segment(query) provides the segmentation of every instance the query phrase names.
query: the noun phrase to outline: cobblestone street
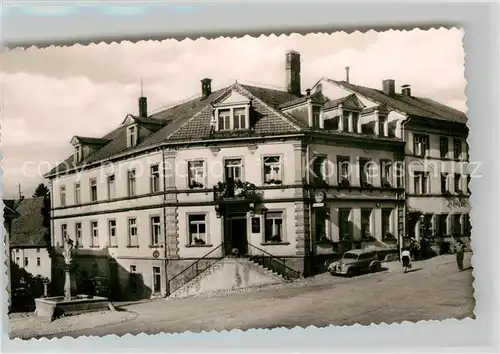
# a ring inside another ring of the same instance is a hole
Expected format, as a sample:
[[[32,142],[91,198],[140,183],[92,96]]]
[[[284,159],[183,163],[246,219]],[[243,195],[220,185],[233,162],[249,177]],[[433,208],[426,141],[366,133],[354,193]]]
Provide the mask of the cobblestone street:
[[[197,332],[204,330],[220,330],[306,326],[349,325],[359,323],[365,325],[372,323],[429,320],[442,320],[448,318],[456,318],[460,319],[472,316],[474,307],[472,269],[458,272],[453,255],[447,255],[420,262],[414,262],[411,273],[403,274],[398,263],[388,263],[386,271],[350,278],[333,277],[329,274],[322,274],[313,279],[272,289],[203,299],[159,300],[134,304],[123,304],[121,308],[137,315],[123,322],[96,327],[90,326],[83,328],[76,326],[71,330],[66,326],[65,336],[95,335],[100,336],[111,334],[120,335],[146,333],[152,334],[162,332],[172,333],[188,331]],[[47,333],[47,337],[61,337],[63,332],[51,334]],[[466,254],[465,267],[469,266],[471,254]],[[82,325],[87,315],[82,315],[78,322]],[[33,337],[41,337],[41,333],[36,333]]]

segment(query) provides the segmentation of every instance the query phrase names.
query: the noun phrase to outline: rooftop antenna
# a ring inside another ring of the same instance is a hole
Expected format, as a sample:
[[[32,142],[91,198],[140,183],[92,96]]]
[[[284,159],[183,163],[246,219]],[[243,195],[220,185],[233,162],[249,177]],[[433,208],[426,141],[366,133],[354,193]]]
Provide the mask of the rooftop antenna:
[[[350,83],[349,76],[349,70],[350,70],[349,66],[347,66],[345,67],[346,75],[346,82],[349,83]]]

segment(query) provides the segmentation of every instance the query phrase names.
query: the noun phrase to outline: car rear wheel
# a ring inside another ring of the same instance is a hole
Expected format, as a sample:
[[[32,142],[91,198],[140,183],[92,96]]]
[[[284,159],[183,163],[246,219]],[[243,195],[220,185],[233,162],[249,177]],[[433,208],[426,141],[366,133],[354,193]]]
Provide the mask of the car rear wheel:
[[[347,273],[346,273],[348,277],[352,277],[356,274],[354,274],[354,270],[353,268],[349,268],[347,271]]]
[[[375,263],[371,266],[371,270],[372,272],[376,272],[376,271],[380,270],[381,266],[381,264],[377,262]]]

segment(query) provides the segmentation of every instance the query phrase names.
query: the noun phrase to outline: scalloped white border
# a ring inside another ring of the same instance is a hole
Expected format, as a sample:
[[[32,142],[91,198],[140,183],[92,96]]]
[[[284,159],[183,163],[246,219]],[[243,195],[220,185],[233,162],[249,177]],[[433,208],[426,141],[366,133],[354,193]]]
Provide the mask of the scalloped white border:
[[[496,101],[494,97],[485,98],[487,93],[494,93],[483,89],[493,87],[492,83],[485,85],[489,75],[482,71],[478,50],[478,44],[493,45],[485,39],[489,37],[484,33],[475,40],[471,36],[468,40],[469,31],[466,27],[465,36],[467,91],[471,132],[469,140],[471,158],[477,160],[480,156],[485,163],[483,170],[485,177],[480,184],[477,179],[471,179],[472,203],[471,221],[474,226],[472,241],[474,270],[473,270],[476,305],[474,312],[478,320],[465,319],[460,321],[452,319],[443,321],[421,321],[417,323],[385,324],[365,326],[360,325],[317,328],[313,326],[290,330],[281,328],[272,330],[256,329],[245,331],[238,330],[218,332],[214,331],[197,333],[185,332],[181,334],[149,335],[142,333],[136,336],[126,335],[118,342],[112,340],[115,335],[109,335],[99,339],[99,348],[106,344],[110,344],[107,349],[122,347],[127,347],[128,339],[132,339],[136,346],[141,338],[143,346],[141,351],[152,350],[154,345],[175,350],[211,350],[210,345],[214,345],[213,338],[228,345],[231,338],[237,341],[248,340],[247,345],[257,340],[254,335],[258,333],[258,344],[267,346],[267,350],[276,350],[286,342],[292,351],[313,349],[319,351],[333,349],[323,345],[341,345],[335,349],[350,351],[355,347],[344,347],[348,342],[366,345],[395,344],[396,338],[405,352],[414,343],[426,344],[432,333],[442,336],[444,327],[448,327],[449,345],[466,345],[464,338],[472,331],[484,331],[483,335],[498,329],[498,320],[491,322],[492,318],[481,317],[492,311],[498,312],[498,304],[487,297],[498,295],[496,287],[498,286],[498,259],[489,259],[499,247],[493,247],[499,240],[494,238],[496,231],[488,232],[488,226],[493,226],[491,222],[498,222],[497,204],[487,204],[492,195],[498,198],[498,187],[492,182],[499,177],[492,172],[498,171],[498,161],[494,160],[495,154],[491,154],[491,146],[480,145],[487,142],[483,133],[491,132],[491,128],[498,128],[492,111],[484,112],[484,108],[488,109],[488,102]],[[206,35],[202,38],[212,38],[217,37],[234,38],[252,34],[253,38],[268,35],[280,36],[293,34],[277,27],[273,30],[256,32],[236,30],[233,34],[224,36]],[[40,347],[37,340],[25,341],[21,347],[20,339],[9,341],[10,350],[15,342],[17,348],[31,351],[49,349]],[[69,351],[65,340],[51,340],[50,351],[62,350]],[[175,35],[150,36],[151,40],[168,38],[191,40],[199,35]],[[118,39],[91,39],[81,41],[87,44],[97,42],[101,45],[105,43],[117,43]],[[374,31],[369,26],[358,30],[352,27],[343,31],[348,33]],[[330,29],[319,31],[300,31],[294,33],[328,33],[336,32]],[[451,28],[451,26],[421,26],[421,28]],[[286,339],[276,340],[280,334],[286,335]],[[98,349],[86,343],[85,349]],[[356,4],[352,4],[353,11],[360,11]],[[328,336],[335,341],[329,343],[324,341]],[[483,341],[468,344],[487,345]],[[435,11],[434,6],[428,5],[428,11]],[[85,341],[87,337],[79,337],[76,341]],[[4,310],[3,327],[5,328],[6,315]],[[5,273],[2,279],[4,285],[7,278]],[[392,31],[396,26],[384,28]],[[385,352],[395,348],[383,348]],[[70,45],[71,43],[61,43],[58,45]],[[411,12],[408,8],[404,9],[399,10]],[[388,18],[396,18],[393,13]],[[477,78],[471,74],[471,73],[479,74]],[[48,45],[40,44],[40,48]],[[496,270],[497,276],[492,275]],[[163,342],[168,338],[169,343]],[[6,308],[6,298],[4,302]]]

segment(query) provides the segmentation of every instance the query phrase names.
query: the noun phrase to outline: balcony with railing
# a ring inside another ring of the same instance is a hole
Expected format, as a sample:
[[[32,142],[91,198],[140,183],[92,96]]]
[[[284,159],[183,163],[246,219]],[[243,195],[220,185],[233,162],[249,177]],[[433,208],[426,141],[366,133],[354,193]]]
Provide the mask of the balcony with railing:
[[[262,194],[253,183],[248,182],[244,182],[240,180],[229,179],[223,182],[219,182],[213,189],[214,201],[219,202],[236,202],[240,201],[249,202],[256,202],[262,198]]]

